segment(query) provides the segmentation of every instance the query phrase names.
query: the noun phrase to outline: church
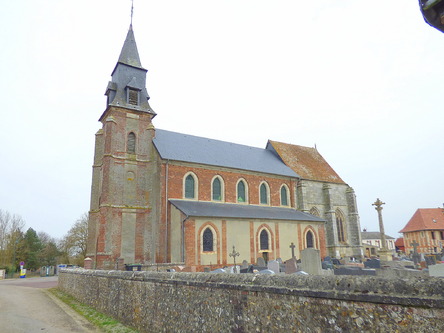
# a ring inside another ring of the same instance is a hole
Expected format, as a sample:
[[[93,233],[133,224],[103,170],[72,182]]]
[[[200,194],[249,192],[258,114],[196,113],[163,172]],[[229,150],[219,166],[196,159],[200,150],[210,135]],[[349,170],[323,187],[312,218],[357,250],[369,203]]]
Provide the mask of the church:
[[[316,149],[268,140],[264,149],[154,128],[153,119],[157,114],[150,106],[146,83],[147,70],[141,64],[131,24],[106,90],[106,107],[99,120],[103,127],[96,133],[88,232],[87,256],[92,259],[94,269],[113,269],[118,260],[126,264],[178,263],[193,271],[202,271],[204,267],[220,267],[234,263],[231,251],[239,252],[237,262],[256,263],[260,256],[266,261],[279,258],[290,259],[293,252],[297,259],[304,248],[319,249],[321,257],[363,257],[359,217],[354,190],[342,180]]]

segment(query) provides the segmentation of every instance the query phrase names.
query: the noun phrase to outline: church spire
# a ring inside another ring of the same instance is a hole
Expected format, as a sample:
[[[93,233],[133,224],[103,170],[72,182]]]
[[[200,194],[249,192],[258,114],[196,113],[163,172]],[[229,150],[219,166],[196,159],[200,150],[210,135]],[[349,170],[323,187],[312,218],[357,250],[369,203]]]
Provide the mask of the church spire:
[[[132,27],[131,23],[126,38],[119,57],[118,62],[124,64],[135,67],[143,69],[140,59]]]
[[[117,106],[150,113],[154,115],[156,114],[151,108],[148,102],[150,98],[146,89],[146,75],[148,71],[142,67],[131,23],[129,29],[116,65],[112,73],[112,79],[108,84],[105,95],[107,96],[107,106]]]

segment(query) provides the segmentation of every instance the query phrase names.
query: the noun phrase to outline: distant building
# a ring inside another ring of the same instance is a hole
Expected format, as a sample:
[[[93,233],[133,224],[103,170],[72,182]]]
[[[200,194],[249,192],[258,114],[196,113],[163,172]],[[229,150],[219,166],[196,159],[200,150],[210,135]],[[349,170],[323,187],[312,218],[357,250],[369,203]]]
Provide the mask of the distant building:
[[[404,245],[406,254],[412,253],[414,249],[412,244],[417,242],[417,251],[420,253],[437,253],[441,252],[444,242],[444,209],[440,208],[432,208],[428,209],[418,209],[406,225],[400,232],[404,234]]]
[[[405,238],[401,237],[397,239],[396,239],[395,243],[396,251],[399,252],[405,253],[404,239]]]
[[[376,256],[378,255],[378,249],[382,249],[381,232],[369,232],[365,230],[361,233],[362,243],[364,247],[364,252],[367,257]],[[396,251],[395,246],[395,238],[391,237],[392,236],[385,235],[386,239],[386,245],[387,249],[393,251],[393,255]]]

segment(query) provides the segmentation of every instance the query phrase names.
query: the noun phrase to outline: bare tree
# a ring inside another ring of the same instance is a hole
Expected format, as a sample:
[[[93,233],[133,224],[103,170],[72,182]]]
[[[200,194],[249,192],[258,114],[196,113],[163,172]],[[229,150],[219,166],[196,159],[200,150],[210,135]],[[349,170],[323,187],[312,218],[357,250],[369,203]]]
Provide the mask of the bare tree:
[[[22,231],[25,226],[25,222],[20,215],[13,215],[6,211],[0,210],[0,265],[7,265],[11,264],[14,259],[15,253],[17,249],[17,245],[20,237],[22,235]]]
[[[83,260],[86,255],[86,247],[88,235],[88,213],[84,213],[74,224],[63,239],[59,244],[59,247],[64,254],[64,258],[69,260],[69,264],[75,264],[79,265],[83,264]]]

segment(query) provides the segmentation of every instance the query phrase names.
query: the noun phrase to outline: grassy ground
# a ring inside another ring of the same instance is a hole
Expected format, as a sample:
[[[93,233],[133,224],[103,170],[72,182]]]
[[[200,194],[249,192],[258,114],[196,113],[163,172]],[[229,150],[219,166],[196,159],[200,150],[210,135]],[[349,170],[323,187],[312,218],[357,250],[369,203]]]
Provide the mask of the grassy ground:
[[[91,307],[86,305],[79,302],[71,296],[67,294],[62,292],[56,288],[52,288],[47,290],[73,309],[78,313],[84,317],[93,324],[105,332],[114,333],[137,333],[138,331],[127,327],[120,323],[116,320],[97,311]]]

